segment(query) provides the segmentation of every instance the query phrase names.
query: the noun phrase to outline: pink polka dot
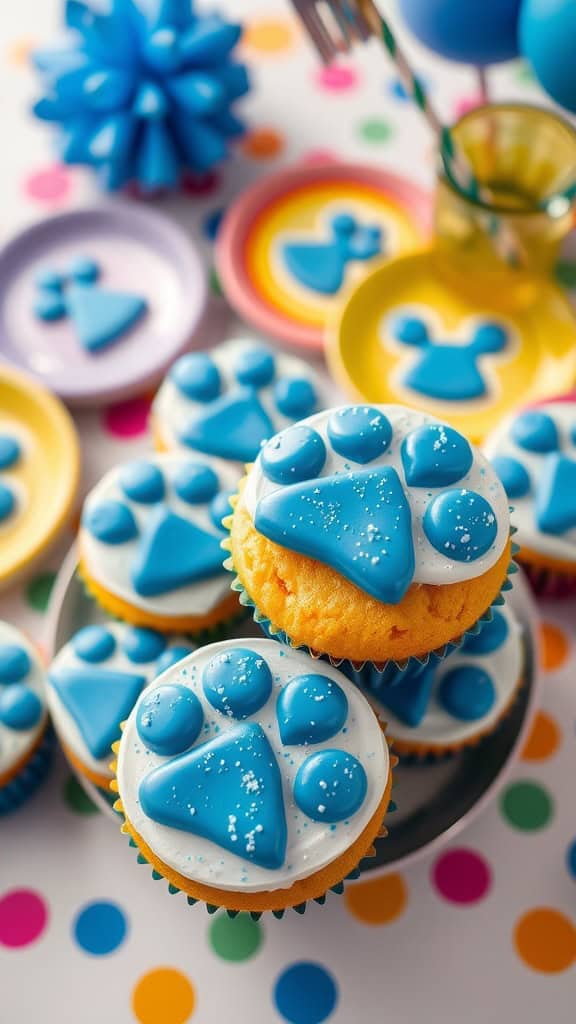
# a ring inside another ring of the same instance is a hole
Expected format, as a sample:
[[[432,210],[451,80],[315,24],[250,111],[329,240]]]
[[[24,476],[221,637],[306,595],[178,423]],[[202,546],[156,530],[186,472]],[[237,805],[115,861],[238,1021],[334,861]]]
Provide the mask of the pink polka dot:
[[[103,423],[106,431],[115,437],[122,438],[132,438],[137,437],[145,433],[147,429],[150,410],[151,400],[150,396],[138,396],[138,397],[114,404],[103,411]]]
[[[327,149],[319,148],[315,149],[311,149],[302,154],[301,161],[309,165],[319,165],[338,162],[338,158],[335,153]]]
[[[316,74],[316,79],[321,88],[331,91],[343,91],[352,89],[357,85],[358,77],[355,71],[351,68],[337,64],[332,64],[323,68]]]
[[[25,181],[24,186],[26,192],[29,197],[39,202],[51,205],[64,203],[68,198],[72,187],[70,174],[66,168],[60,165],[55,165],[32,173]]]
[[[475,851],[464,848],[451,850],[439,857],[432,869],[432,881],[441,897],[450,902],[460,904],[469,904],[477,902],[486,896],[491,886],[492,878],[490,867],[484,859]]]
[[[456,101],[454,108],[454,116],[456,121],[470,111],[482,105],[484,101],[481,95],[471,95],[462,97]]]
[[[11,948],[18,948],[29,945],[37,940],[45,930],[48,920],[48,908],[42,897],[33,890],[16,889],[7,893],[0,901],[0,945]]]

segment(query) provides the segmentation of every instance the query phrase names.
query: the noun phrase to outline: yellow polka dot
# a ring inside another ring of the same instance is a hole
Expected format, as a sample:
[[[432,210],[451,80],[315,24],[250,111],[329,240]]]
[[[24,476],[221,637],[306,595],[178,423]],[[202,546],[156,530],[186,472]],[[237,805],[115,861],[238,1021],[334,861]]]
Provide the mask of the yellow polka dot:
[[[244,46],[259,53],[274,54],[289,50],[295,41],[295,30],[293,26],[288,20],[272,18],[259,18],[248,25],[245,29],[242,40]]]
[[[273,158],[280,154],[284,146],[284,142],[283,138],[276,130],[269,128],[262,128],[254,130],[246,135],[242,143],[242,148],[245,155],[255,160],[264,160]]]
[[[546,973],[558,973],[571,967],[576,961],[576,928],[565,915],[552,908],[535,908],[522,916],[517,923],[514,932],[514,942],[518,954],[525,964],[534,970]]]
[[[388,924],[400,916],[406,907],[408,895],[404,880],[400,874],[390,874],[383,877],[354,885],[347,888],[345,892],[345,901],[348,909],[353,916],[366,925],[381,925]]]
[[[542,668],[548,671],[555,670],[561,667],[567,658],[569,650],[569,642],[563,630],[552,623],[544,622],[541,626],[540,635],[542,646]]]
[[[560,744],[561,732],[556,720],[544,711],[538,711],[533,721],[531,730],[527,741],[522,752],[522,759],[529,761],[540,761],[551,757],[557,750]]]
[[[132,1006],[135,1017],[142,1024],[185,1024],[189,1021],[194,1010],[196,1000],[193,987],[188,978],[179,970],[167,967],[159,967],[148,972],[139,979],[132,993]]]

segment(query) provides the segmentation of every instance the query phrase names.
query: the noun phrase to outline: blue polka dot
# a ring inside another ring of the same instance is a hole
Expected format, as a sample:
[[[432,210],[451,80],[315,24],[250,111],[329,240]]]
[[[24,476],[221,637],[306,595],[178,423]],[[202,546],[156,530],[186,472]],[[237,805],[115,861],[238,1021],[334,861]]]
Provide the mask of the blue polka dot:
[[[491,506],[481,495],[466,489],[447,490],[432,500],[427,507],[423,521],[424,531],[432,546],[447,558],[460,562],[474,561],[488,552],[496,540],[498,528],[495,514]]]
[[[217,367],[207,353],[191,353],[182,357],[175,363],[170,371],[170,378],[178,389],[189,399],[200,402],[210,402],[219,396],[221,388],[221,378]]]
[[[189,504],[200,504],[208,502],[217,494],[219,484],[218,477],[212,468],[201,463],[187,462],[178,468],[173,478],[174,489],[179,498]]]
[[[478,655],[487,655],[492,653],[498,649],[504,644],[509,632],[508,622],[502,613],[495,609],[492,620],[484,624],[478,634],[466,637],[461,649],[462,653],[468,653]]]
[[[217,209],[208,213],[204,219],[203,224],[203,231],[206,237],[209,241],[213,241],[216,239],[225,211],[224,209]]]
[[[504,487],[507,495],[510,499],[523,497],[529,493],[530,489],[530,478],[526,469],[519,461],[512,457],[508,456],[495,456],[491,461],[493,467]]]
[[[300,961],[292,964],[283,970],[276,982],[273,996],[276,1009],[289,1024],[322,1024],[332,1013],[338,1001],[338,992],[336,981],[326,968],[314,962]]]
[[[93,284],[98,279],[100,272],[99,264],[92,258],[88,257],[81,257],[74,260],[69,269],[69,273],[74,279],[83,283]]]
[[[532,410],[524,413],[514,420],[511,429],[511,437],[519,447],[529,451],[542,454],[556,450],[559,444],[558,432],[554,420],[546,413],[536,410]]]
[[[234,495],[235,491],[224,491],[215,497],[210,506],[210,516],[213,523],[218,529],[225,530],[222,524],[223,519],[231,514],[232,510],[230,499]]]
[[[294,783],[294,799],[300,810],[314,821],[334,823],[345,820],[357,812],[364,802],[367,790],[367,778],[364,768],[358,760],[347,752],[337,749],[325,749],[308,757],[299,768]]]
[[[384,414],[375,407],[363,406],[347,406],[332,413],[328,422],[327,433],[333,448],[341,456],[359,464],[365,464],[377,458],[388,448],[392,437],[392,426]]]
[[[125,654],[132,662],[139,664],[151,662],[159,658],[166,648],[166,638],[159,633],[151,629],[134,627],[128,630],[124,638],[122,646]]]
[[[145,696],[139,705],[137,715],[137,730],[140,738],[147,748],[162,756],[174,756],[183,752],[193,745],[199,734],[203,723],[203,711],[199,700],[191,690],[181,684],[167,684],[158,687]]]
[[[182,645],[178,645],[166,649],[157,662],[155,672],[156,676],[158,676],[169,668],[186,657],[192,652],[193,648]]]
[[[137,503],[152,504],[162,501],[165,491],[164,477],[160,469],[152,463],[144,461],[130,463],[122,468],[120,475],[120,484],[126,496]]]
[[[100,901],[87,904],[78,914],[73,925],[73,934],[77,943],[83,951],[95,956],[101,956],[109,954],[118,949],[125,939],[127,931],[127,920],[124,911],[116,904],[104,901]]]
[[[262,451],[261,456],[262,467],[266,476],[272,481],[279,484],[295,483],[315,477],[321,472],[326,458],[326,449],[320,434],[305,425],[298,425],[286,429],[267,442]]]
[[[27,730],[35,726],[40,721],[42,714],[42,704],[38,696],[24,684],[16,683],[5,689],[0,693],[0,721],[7,727],[17,731]]]
[[[272,688],[272,676],[267,663],[262,656],[247,648],[236,647],[225,650],[214,656],[204,668],[202,679],[204,693],[211,706],[226,716],[237,719],[245,719],[263,707],[270,695]]]
[[[253,348],[247,349],[239,355],[234,367],[237,380],[243,384],[258,388],[266,386],[273,380],[275,372],[275,361],[273,355],[265,347],[255,346]]]
[[[116,641],[114,635],[108,630],[101,626],[87,626],[79,631],[72,640],[73,649],[78,658],[91,663],[100,663],[112,655],[116,647]]]
[[[97,540],[110,545],[122,544],[135,538],[138,534],[138,528],[134,517],[129,507],[118,501],[112,500],[100,502],[85,509],[82,521],[84,526]]]
[[[451,715],[461,721],[475,721],[485,716],[493,706],[496,695],[494,684],[487,672],[477,666],[469,665],[463,665],[451,670],[442,678],[438,691],[438,700],[442,707]]]
[[[290,379],[282,378],[275,384],[274,395],[278,410],[285,416],[292,419],[299,419],[307,417],[315,411],[318,399],[316,391],[312,383],[304,378],[296,378]]]
[[[0,645],[0,684],[11,684],[20,682],[27,676],[31,668],[31,660],[26,650],[17,644]]]
[[[16,465],[19,460],[21,453],[21,448],[19,442],[13,437],[9,435],[0,435],[0,470],[6,470]]]
[[[410,98],[402,82],[399,78],[396,78],[387,83],[387,90],[393,98],[406,103]],[[430,91],[427,80],[417,76],[416,79],[420,87],[428,93]]]
[[[576,880],[576,837],[568,847],[566,854],[566,863],[569,874]]]
[[[11,515],[15,508],[16,502],[13,491],[7,486],[0,482],[0,522],[4,521]]]
[[[396,318],[393,325],[394,337],[405,344],[411,345],[415,347],[420,347],[425,345],[428,341],[429,336],[427,327],[424,321],[415,317],[401,316]]]

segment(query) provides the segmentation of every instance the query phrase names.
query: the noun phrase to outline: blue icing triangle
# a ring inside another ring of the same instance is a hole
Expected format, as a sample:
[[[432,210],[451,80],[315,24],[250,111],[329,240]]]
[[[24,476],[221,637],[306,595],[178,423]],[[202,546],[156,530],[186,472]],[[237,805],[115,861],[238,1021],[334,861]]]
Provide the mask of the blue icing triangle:
[[[214,576],[223,571],[223,556],[220,544],[221,538],[204,530],[174,513],[166,505],[161,505],[152,513],[146,525],[132,569],[132,582],[137,593],[145,597],[159,595]]]
[[[262,443],[274,433],[273,425],[253,390],[245,388],[215,400],[205,412],[190,421],[180,435],[181,442],[199,451],[224,458],[245,462],[255,459],[260,450]]]
[[[49,675],[50,682],[63,704],[77,724],[83,739],[93,757],[101,759],[111,752],[111,745],[118,738],[120,723],[128,717],[146,681],[145,677],[140,675],[91,667],[87,668],[54,668]]]
[[[346,262],[345,256],[338,245],[332,242],[326,243],[304,243],[288,243],[283,248],[284,260],[289,271],[300,283],[314,291],[324,294],[333,295],[339,290],[342,284]]]
[[[139,798],[144,813],[154,821],[204,838],[240,857],[270,870],[278,869],[283,865],[286,853],[287,833],[280,772],[272,749],[261,727],[254,722],[238,725],[190,751],[159,766],[144,778],[139,788]]]
[[[535,507],[535,515],[538,528],[543,532],[550,534],[561,534],[576,526],[576,461],[560,454],[551,454],[545,458],[539,474]]]
[[[147,307],[146,301],[140,296],[128,293],[107,290],[90,284],[77,283],[70,286],[66,293],[66,302],[69,315],[73,321],[80,344],[90,352],[95,352],[108,346],[126,332],[143,314]]]
[[[257,530],[274,542],[327,564],[379,601],[394,604],[401,600],[412,581],[414,570],[414,555],[410,509],[397,473],[393,467],[379,467],[350,473],[314,479],[280,489],[262,498],[256,508],[255,525]]]
[[[378,699],[405,724],[412,727],[417,727],[423,719],[427,711],[434,682],[435,666],[429,666],[423,671],[419,670],[408,674],[407,678],[401,680],[399,685],[383,687],[378,691]]]

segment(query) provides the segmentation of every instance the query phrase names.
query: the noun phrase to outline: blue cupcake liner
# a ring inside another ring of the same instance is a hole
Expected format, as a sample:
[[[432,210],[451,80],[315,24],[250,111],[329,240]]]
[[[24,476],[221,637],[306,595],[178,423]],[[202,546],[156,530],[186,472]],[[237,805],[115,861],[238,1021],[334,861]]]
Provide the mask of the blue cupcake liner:
[[[31,797],[44,781],[48,775],[52,766],[55,747],[55,737],[51,726],[47,726],[40,744],[18,774],[5,785],[0,788],[0,817],[16,810],[20,807]]]

